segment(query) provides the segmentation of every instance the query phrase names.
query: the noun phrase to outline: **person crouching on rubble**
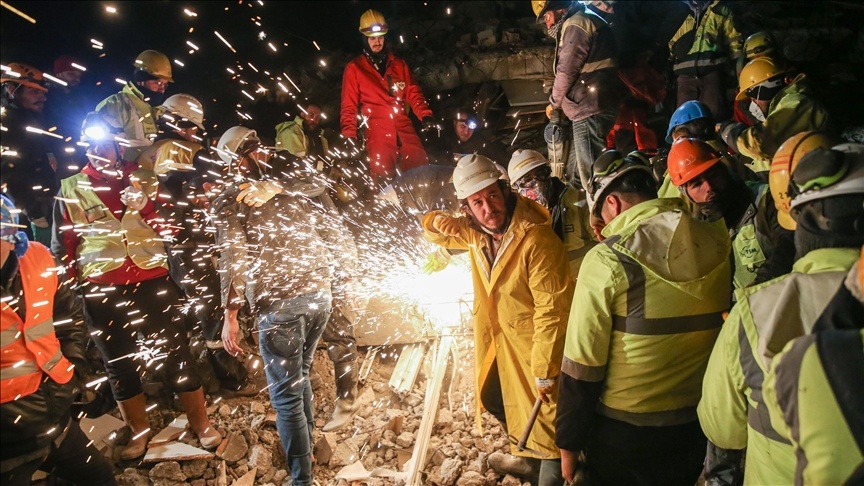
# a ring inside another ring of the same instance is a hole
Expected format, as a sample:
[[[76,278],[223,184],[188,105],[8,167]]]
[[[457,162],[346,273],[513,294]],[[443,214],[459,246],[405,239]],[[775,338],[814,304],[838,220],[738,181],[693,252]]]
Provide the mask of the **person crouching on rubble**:
[[[446,248],[470,251],[475,295],[475,348],[477,420],[482,407],[496,417],[510,438],[512,456],[494,452],[489,458],[490,466],[500,472],[539,479],[539,485],[562,484],[559,452],[555,444],[556,385],[563,356],[563,342],[573,289],[565,246],[552,230],[549,212],[537,203],[512,191],[494,162],[480,155],[471,155],[461,158],[454,171],[453,180],[463,215],[454,218],[441,211],[430,211],[422,219],[425,239]],[[542,401],[536,421],[531,428],[529,417],[537,401]],[[524,448],[515,445],[528,426],[530,435]]]

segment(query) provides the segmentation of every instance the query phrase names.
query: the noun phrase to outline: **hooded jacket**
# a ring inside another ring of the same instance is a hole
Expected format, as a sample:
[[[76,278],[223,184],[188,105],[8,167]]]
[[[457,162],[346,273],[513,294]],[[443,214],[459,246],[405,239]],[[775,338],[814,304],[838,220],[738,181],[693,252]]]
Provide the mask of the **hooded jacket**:
[[[557,444],[564,450],[582,451],[590,432],[594,413],[637,426],[661,426],[691,423],[697,420],[696,409],[701,393],[701,384],[710,353],[722,323],[722,314],[731,304],[730,242],[723,225],[701,222],[691,217],[681,199],[654,199],[637,204],[621,213],[603,229],[605,240],[590,250],[583,261],[578,278],[567,331],[559,405]]]
[[[468,218],[459,218],[460,236],[446,237],[433,228],[432,221],[443,212],[433,211],[425,215],[422,221],[426,240],[449,249],[469,250],[472,269],[474,292],[474,324],[476,389],[481,391],[493,362],[497,363],[501,384],[508,434],[512,437],[521,437],[537,396],[537,391],[534,378],[557,378],[560,371],[564,335],[573,289],[566,252],[561,241],[552,230],[550,214],[542,206],[520,195],[514,195],[517,199],[510,224],[505,232],[494,263],[490,265],[485,255],[488,251],[490,236],[474,227]],[[543,405],[526,446],[554,457],[560,456],[554,441],[555,400],[548,405]],[[528,451],[520,452],[511,444],[511,454],[522,456],[532,456]],[[480,396],[477,392],[477,420],[481,411]]]

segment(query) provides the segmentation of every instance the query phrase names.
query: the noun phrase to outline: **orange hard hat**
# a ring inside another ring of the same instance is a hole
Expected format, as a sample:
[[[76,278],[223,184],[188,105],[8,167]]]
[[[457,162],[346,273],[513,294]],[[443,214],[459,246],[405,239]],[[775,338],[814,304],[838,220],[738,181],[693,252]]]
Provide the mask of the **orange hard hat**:
[[[721,155],[706,142],[693,138],[682,138],[673,143],[667,158],[667,167],[672,183],[678,188],[703,173],[721,160]]]

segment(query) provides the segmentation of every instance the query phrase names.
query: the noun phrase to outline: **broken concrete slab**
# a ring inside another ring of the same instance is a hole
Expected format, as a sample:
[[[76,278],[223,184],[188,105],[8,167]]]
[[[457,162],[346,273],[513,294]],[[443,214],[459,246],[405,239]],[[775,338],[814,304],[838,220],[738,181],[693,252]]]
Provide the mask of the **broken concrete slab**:
[[[79,423],[80,427],[87,437],[99,448],[99,443],[101,442],[112,433],[124,427],[125,423],[121,420],[108,414],[105,414],[94,419],[88,417],[82,418]]]
[[[255,478],[257,473],[257,468],[252,467],[252,469],[232,483],[231,482],[231,486],[254,486],[255,482]]]
[[[213,457],[213,454],[205,450],[197,448],[181,442],[173,442],[149,448],[143,460],[144,463],[160,462],[167,461],[180,461],[200,459],[209,459]]]
[[[186,430],[188,426],[188,420],[185,414],[182,414],[174,419],[170,424],[154,436],[149,442],[148,447],[153,447],[167,443],[178,439]]]
[[[242,433],[231,432],[223,443],[217,450],[217,456],[230,463],[235,463],[245,458],[249,448],[248,442]]]

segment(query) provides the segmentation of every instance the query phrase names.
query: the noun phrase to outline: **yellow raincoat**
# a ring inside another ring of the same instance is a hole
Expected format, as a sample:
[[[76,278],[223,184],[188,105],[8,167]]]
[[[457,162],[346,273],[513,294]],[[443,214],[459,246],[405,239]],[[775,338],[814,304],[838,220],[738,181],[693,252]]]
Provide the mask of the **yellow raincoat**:
[[[468,218],[458,218],[462,234],[455,237],[444,236],[432,227],[432,220],[442,212],[435,211],[425,214],[422,223],[426,239],[449,249],[466,249],[470,251],[474,288],[475,361],[478,423],[480,410],[480,391],[496,356],[501,385],[508,432],[517,441],[524,429],[538,394],[534,378],[557,378],[561,368],[565,333],[574,288],[564,245],[552,230],[550,214],[542,206],[517,194],[517,203],[509,226],[504,236],[494,264],[490,266],[484,254],[489,246],[489,235],[474,228]],[[546,454],[546,458],[558,458],[559,452],[554,440],[556,408],[554,402],[543,404],[526,447]],[[528,451],[520,452],[511,444],[513,455],[532,456]]]

